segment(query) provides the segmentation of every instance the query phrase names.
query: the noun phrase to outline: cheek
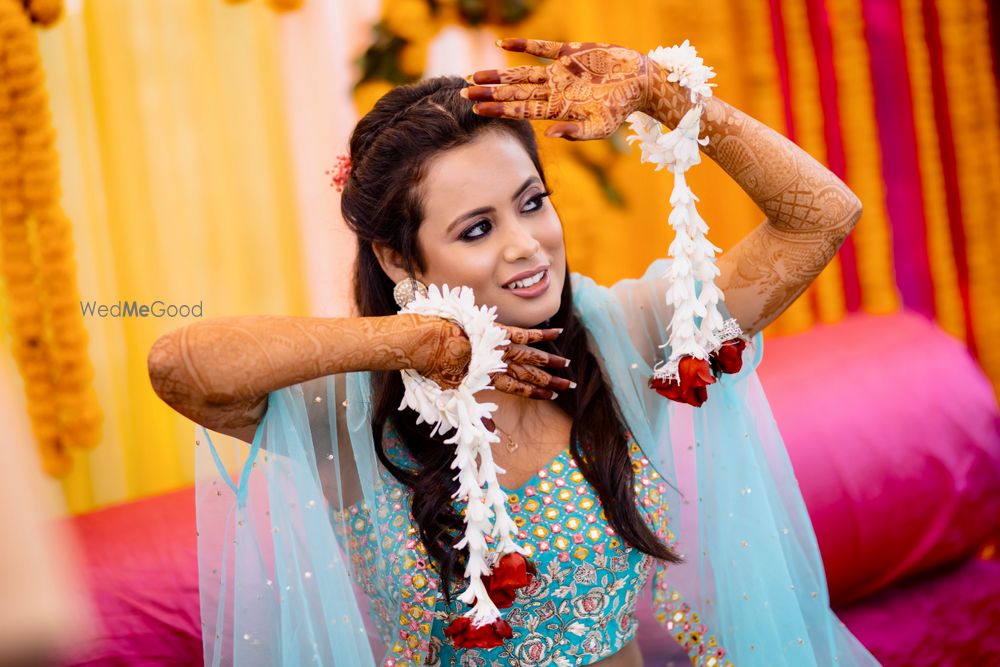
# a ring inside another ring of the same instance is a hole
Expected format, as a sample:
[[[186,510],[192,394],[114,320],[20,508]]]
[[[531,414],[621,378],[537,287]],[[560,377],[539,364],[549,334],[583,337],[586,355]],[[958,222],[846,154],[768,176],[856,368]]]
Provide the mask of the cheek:
[[[427,278],[435,284],[466,285],[474,289],[481,288],[485,284],[492,284],[496,260],[496,253],[485,245],[469,246],[452,245],[448,251],[443,251],[433,258],[429,257]]]
[[[561,260],[565,253],[565,245],[563,229],[560,221],[558,217],[553,215],[551,220],[546,223],[539,232],[539,241],[552,256],[553,260]]]

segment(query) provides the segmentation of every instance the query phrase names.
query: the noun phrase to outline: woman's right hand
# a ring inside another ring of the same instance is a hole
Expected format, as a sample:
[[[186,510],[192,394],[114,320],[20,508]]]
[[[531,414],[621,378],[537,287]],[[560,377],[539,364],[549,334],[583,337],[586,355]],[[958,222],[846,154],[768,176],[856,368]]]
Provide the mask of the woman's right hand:
[[[553,375],[542,368],[566,368],[570,363],[568,359],[530,347],[532,343],[555,340],[561,333],[562,329],[526,329],[498,324],[507,335],[511,343],[505,347],[503,359],[507,366],[506,372],[492,374],[494,388],[506,393],[539,399],[554,399],[557,392],[573,388],[575,384],[564,378]],[[447,320],[443,322],[443,334],[437,347],[437,351],[423,369],[416,370],[446,388],[457,388],[466,374],[471,357],[471,349],[468,339],[460,326]]]

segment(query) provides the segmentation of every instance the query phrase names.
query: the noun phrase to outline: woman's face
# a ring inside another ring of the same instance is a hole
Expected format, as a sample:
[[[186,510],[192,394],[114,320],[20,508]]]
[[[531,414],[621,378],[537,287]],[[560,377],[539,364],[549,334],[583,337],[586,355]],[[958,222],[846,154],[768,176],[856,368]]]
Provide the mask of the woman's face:
[[[555,315],[559,308],[567,270],[562,225],[535,167],[526,151],[513,136],[502,132],[485,132],[471,142],[442,153],[428,163],[421,191],[425,219],[418,231],[417,242],[425,262],[426,272],[418,278],[428,284],[472,287],[479,305],[496,306],[498,322],[525,328],[535,327]]]

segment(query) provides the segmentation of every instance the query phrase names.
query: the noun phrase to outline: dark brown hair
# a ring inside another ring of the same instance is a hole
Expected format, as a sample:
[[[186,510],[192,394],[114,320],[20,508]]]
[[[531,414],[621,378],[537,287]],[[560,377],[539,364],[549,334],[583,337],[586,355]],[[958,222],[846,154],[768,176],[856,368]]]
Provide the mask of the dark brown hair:
[[[383,271],[374,253],[373,244],[384,245],[400,254],[412,272],[426,270],[417,243],[417,231],[424,217],[418,191],[429,158],[466,143],[486,132],[503,132],[515,138],[529,155],[544,185],[545,179],[531,122],[486,118],[472,113],[471,104],[457,94],[467,83],[459,77],[439,77],[392,89],[359,121],[350,139],[351,173],[344,187],[341,206],[344,218],[359,238],[354,287],[355,303],[361,316],[385,316],[398,312],[392,296],[393,283]],[[644,521],[635,503],[634,474],[625,437],[626,427],[619,408],[594,354],[588,348],[587,333],[573,306],[571,283],[566,275],[558,312],[541,327],[564,327],[564,332],[556,342],[539,344],[539,348],[573,359],[567,377],[579,383],[576,389],[560,393],[555,403],[573,418],[570,439],[571,453],[583,474],[597,492],[612,528],[631,546],[666,562],[679,562],[680,558],[658,539]],[[450,595],[450,583],[465,557],[451,546],[462,536],[463,520],[453,507],[451,497],[457,487],[450,466],[454,447],[443,444],[441,436],[432,438],[426,424],[417,425],[414,411],[397,411],[404,391],[399,373],[373,372],[372,427],[378,457],[393,476],[412,490],[411,510],[426,549],[438,566],[446,601]],[[389,417],[419,468],[401,467],[387,456],[381,439]]]

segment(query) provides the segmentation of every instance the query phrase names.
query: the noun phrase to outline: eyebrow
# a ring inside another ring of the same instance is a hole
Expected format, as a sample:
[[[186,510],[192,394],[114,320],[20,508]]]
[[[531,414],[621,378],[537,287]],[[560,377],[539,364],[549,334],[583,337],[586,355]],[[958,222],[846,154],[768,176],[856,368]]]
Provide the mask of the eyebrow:
[[[448,226],[446,230],[446,234],[450,234],[453,228],[465,220],[480,215],[495,212],[495,207],[480,207],[467,212],[454,219]],[[523,182],[511,198],[511,201],[516,201],[526,189],[536,182],[541,182],[537,176],[531,176]]]

